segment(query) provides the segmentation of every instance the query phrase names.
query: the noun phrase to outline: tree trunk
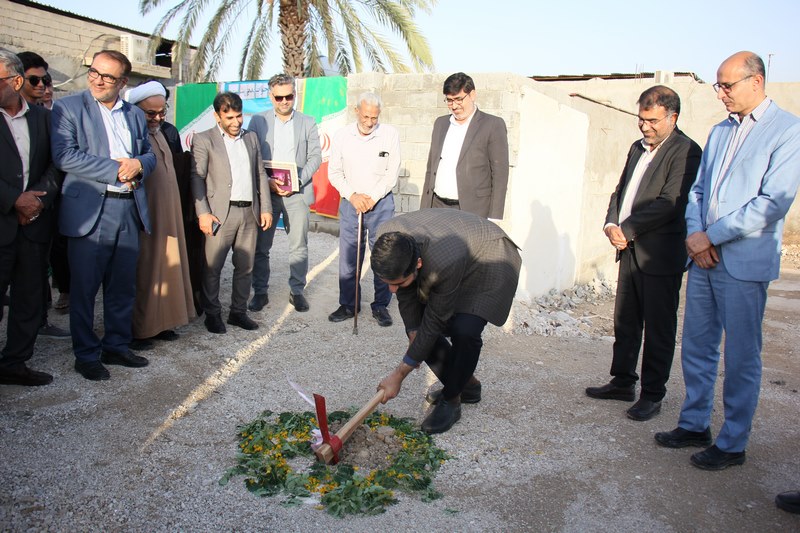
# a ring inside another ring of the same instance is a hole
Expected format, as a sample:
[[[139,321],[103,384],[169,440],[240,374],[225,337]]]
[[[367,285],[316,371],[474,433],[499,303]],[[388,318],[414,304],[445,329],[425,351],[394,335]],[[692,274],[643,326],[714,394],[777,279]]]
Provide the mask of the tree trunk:
[[[284,72],[295,77],[302,77],[304,73],[306,30],[308,22],[308,5],[306,0],[279,0],[278,26],[281,36]]]

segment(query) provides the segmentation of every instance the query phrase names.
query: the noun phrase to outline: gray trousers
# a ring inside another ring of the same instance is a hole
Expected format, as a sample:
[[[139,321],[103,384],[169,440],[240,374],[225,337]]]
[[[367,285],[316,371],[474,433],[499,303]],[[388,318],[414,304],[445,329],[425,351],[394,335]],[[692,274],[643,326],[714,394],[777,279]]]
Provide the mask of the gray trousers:
[[[290,268],[289,287],[292,294],[302,295],[307,281],[308,263],[308,238],[310,210],[301,192],[287,197],[271,194],[273,214],[273,225],[265,231],[258,233],[253,272],[253,288],[254,294],[267,294],[270,275],[270,252],[274,239],[278,217],[282,213],[288,240],[288,259]]]
[[[204,312],[208,315],[220,315],[221,305],[219,300],[220,278],[229,250],[233,251],[232,261],[234,269],[230,312],[245,313],[247,309],[247,300],[249,295],[257,235],[260,229],[254,217],[252,207],[240,207],[230,206],[228,216],[216,235],[205,235],[205,251],[206,267],[203,275],[202,290],[202,304]]]

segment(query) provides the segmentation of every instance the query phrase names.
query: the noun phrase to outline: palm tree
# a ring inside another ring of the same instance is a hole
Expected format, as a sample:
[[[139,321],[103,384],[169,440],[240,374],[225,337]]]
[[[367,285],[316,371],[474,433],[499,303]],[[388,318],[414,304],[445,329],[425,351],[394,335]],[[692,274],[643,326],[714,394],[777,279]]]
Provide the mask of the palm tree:
[[[322,75],[323,69],[321,58],[325,55],[342,75],[365,70],[365,59],[370,69],[383,72],[429,71],[433,69],[433,60],[427,41],[420,33],[414,21],[417,8],[429,13],[436,0],[217,0],[219,4],[213,14],[190,65],[189,80],[213,80],[220,67],[233,36],[240,34],[239,27],[255,8],[242,52],[239,73],[240,79],[258,79],[273,38],[276,22],[280,37],[284,71],[292,75],[312,77]],[[170,8],[157,24],[152,45],[154,50],[168,26],[183,14],[173,53],[173,62],[182,62],[189,50],[189,41],[201,15],[209,5],[210,0],[182,0]],[[385,37],[373,30],[365,20],[390,29],[405,43],[412,69]],[[140,12],[145,14],[158,7],[165,0],[140,0]]]

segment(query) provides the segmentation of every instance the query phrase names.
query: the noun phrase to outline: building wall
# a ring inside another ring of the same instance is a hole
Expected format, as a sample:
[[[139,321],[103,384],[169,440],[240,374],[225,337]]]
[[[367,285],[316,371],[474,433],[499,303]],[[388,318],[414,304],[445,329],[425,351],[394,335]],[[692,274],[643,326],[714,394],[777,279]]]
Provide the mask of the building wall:
[[[105,49],[120,50],[120,36],[126,31],[111,26],[91,22],[4,0],[0,0],[0,46],[15,52],[33,51],[44,57],[50,66],[50,71],[57,84],[64,81],[69,81],[57,89],[72,92],[87,88],[85,72],[95,52]],[[164,78],[165,84],[172,86],[170,69],[153,65],[134,64],[134,70],[129,81],[129,86],[134,86],[144,79],[153,77]]]

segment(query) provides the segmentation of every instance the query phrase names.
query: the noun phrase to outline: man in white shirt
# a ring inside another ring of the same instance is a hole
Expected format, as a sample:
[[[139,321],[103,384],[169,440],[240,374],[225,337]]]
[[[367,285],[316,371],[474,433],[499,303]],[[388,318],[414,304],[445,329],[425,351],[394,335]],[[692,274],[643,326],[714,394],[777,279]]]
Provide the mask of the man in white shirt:
[[[503,216],[509,172],[509,157],[506,125],[502,118],[480,111],[477,107],[475,85],[471,77],[460,72],[447,77],[443,86],[444,101],[452,113],[437,118],[434,125],[421,200],[421,208],[454,208],[470,212],[486,218],[500,220]]]
[[[266,174],[263,165],[259,142],[255,133],[243,129],[242,99],[236,94],[227,92],[216,95],[213,104],[217,126],[193,136],[192,147],[191,186],[200,229],[205,235],[206,267],[204,271],[201,296],[206,328],[214,334],[226,334],[226,328],[221,318],[221,305],[219,299],[220,277],[228,252],[232,250],[234,267],[230,313],[227,323],[248,330],[258,329],[258,324],[247,316],[247,299],[249,295],[258,228],[265,231],[272,223],[272,211]]]
[[[24,83],[23,66],[19,58],[8,50],[0,49],[0,138],[9,140],[0,144],[0,207],[0,294],[5,294],[8,287],[12,287],[7,328],[7,337],[0,361],[0,383],[28,386],[46,385],[52,381],[52,375],[30,369],[25,365],[32,355],[38,331],[44,315],[47,257],[53,226],[53,208],[63,179],[52,163],[49,132],[49,112],[36,105],[30,106],[20,94]]]
[[[339,209],[340,238],[339,271],[339,308],[328,316],[330,321],[339,322],[353,317],[356,309],[361,307],[355,296],[356,272],[360,271],[361,265],[356,265],[357,253],[363,263],[365,245],[364,238],[360,239],[361,250],[357,251],[359,214],[363,217],[363,231],[367,233],[371,250],[377,236],[376,231],[380,224],[394,216],[395,209],[392,191],[397,182],[401,162],[399,134],[395,127],[378,122],[382,103],[378,95],[364,92],[359,98],[355,110],[358,120],[337,132],[332,141],[328,172],[330,182],[339,192],[342,198]],[[386,283],[375,276],[374,281],[375,296],[371,306],[373,316],[381,326],[392,326],[392,319],[387,309],[391,299],[391,293]]]

